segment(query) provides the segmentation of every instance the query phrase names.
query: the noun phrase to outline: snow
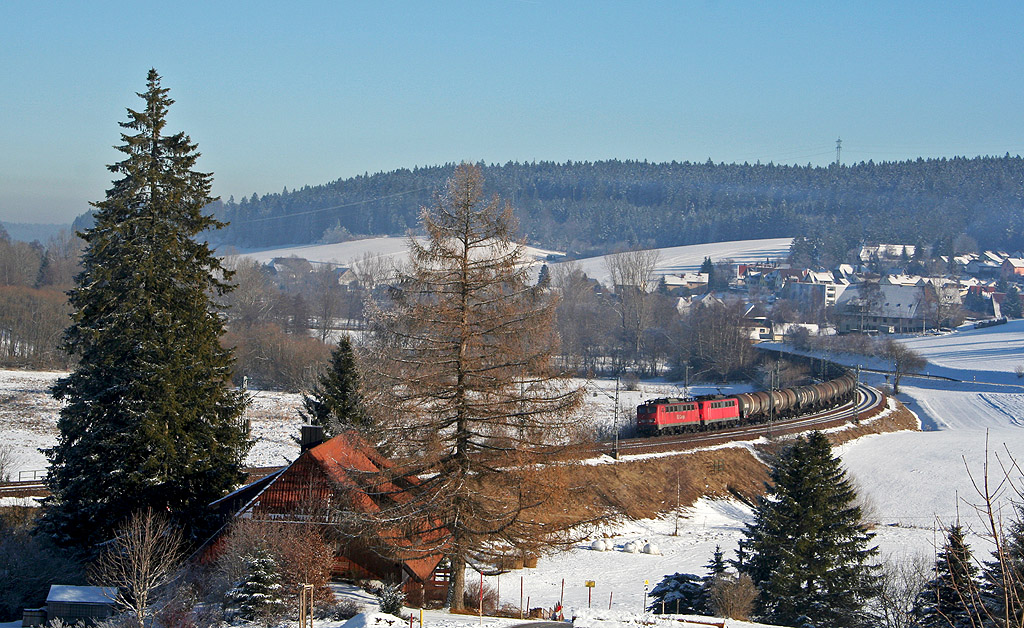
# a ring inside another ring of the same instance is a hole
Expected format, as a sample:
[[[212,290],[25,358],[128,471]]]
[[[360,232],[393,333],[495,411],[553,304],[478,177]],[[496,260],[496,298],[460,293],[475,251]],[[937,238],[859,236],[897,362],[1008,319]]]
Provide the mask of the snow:
[[[117,588],[113,587],[58,585],[51,585],[46,599],[47,603],[54,602],[64,602],[98,604],[111,604],[117,593]]]
[[[714,263],[727,260],[737,263],[764,261],[768,259],[775,260],[788,256],[792,238],[774,238],[769,239],[720,242],[658,249],[659,257],[654,274],[659,277],[668,274],[679,274],[698,270],[706,257],[710,257]],[[575,264],[590,277],[607,284],[610,277],[604,255],[564,263]],[[552,271],[559,264],[553,264]]]
[[[408,240],[403,237],[375,237],[330,244],[297,246],[238,253],[240,257],[245,257],[264,264],[276,258],[299,257],[312,262],[328,262],[347,267],[352,265],[367,254],[391,258],[398,262],[404,262],[408,257]],[[525,250],[526,258],[535,261],[546,259],[550,255],[563,255],[559,252],[526,246]]]
[[[706,256],[715,261],[754,262],[783,258],[788,255],[792,238],[767,239],[721,242],[658,249],[660,257],[654,275],[677,274],[698,270]],[[268,263],[274,258],[296,256],[315,262],[328,262],[349,266],[367,254],[384,256],[399,262],[406,260],[408,255],[408,244],[406,238],[386,237],[377,237],[332,244],[297,246],[258,251],[246,251],[238,255],[263,263]],[[574,261],[587,275],[604,283],[609,280],[604,255]],[[559,252],[526,246],[526,256],[538,264],[551,256],[562,256]],[[551,264],[552,269],[560,264]]]

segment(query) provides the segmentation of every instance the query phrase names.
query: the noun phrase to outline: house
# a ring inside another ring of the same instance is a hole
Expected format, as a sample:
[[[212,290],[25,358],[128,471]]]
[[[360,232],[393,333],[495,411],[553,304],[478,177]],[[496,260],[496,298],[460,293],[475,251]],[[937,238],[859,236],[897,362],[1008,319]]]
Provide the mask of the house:
[[[1024,258],[1007,257],[1003,262],[1001,269],[1001,278],[1008,280],[1016,280],[1023,276],[1024,276]]]
[[[863,246],[859,254],[859,260],[866,265],[874,260],[883,261],[894,261],[902,259],[905,255],[908,260],[915,255],[916,249],[915,245],[895,244],[881,244],[870,246]]]
[[[807,304],[816,304],[821,306],[830,307],[835,305],[837,299],[850,283],[845,278],[837,281],[832,273],[806,270],[798,277],[789,279],[785,284],[782,291],[783,297]]]
[[[70,627],[80,621],[88,625],[113,615],[118,588],[112,587],[59,585],[51,585],[47,596],[45,609],[26,609],[23,618],[22,626],[44,625],[55,620],[59,620]]]
[[[839,319],[838,330],[842,333],[854,331],[879,331],[890,333],[916,329],[919,330],[929,324],[929,301],[924,286],[912,286],[875,283],[861,283],[846,289],[836,302],[836,313]],[[931,325],[934,325],[934,314],[931,314]]]
[[[709,277],[708,273],[694,272],[690,272],[677,275],[664,275],[662,278],[662,284],[667,293],[673,295],[702,292],[706,289],[709,282]]]
[[[303,426],[303,451],[297,459],[281,471],[262,480],[263,484],[258,490],[244,488],[225,498],[235,504],[233,518],[318,526],[324,531],[325,539],[335,547],[333,573],[336,577],[401,582],[408,600],[415,604],[444,600],[447,596],[448,572],[442,561],[444,534],[439,523],[424,524],[415,532],[384,527],[371,534],[342,534],[336,529],[351,513],[372,514],[381,512],[388,503],[407,503],[419,489],[415,479],[387,479],[386,471],[393,465],[353,432],[346,432],[324,442],[321,427]],[[204,560],[212,560],[219,552],[214,541],[205,552]]]

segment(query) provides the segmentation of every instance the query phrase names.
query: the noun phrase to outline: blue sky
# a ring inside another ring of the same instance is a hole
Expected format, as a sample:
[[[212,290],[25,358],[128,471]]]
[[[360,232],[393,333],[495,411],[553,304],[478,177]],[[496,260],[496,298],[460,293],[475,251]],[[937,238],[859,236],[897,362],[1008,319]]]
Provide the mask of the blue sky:
[[[363,173],[466,160],[505,161],[629,159],[826,164],[835,158],[835,138],[843,138],[843,162],[1024,152],[1024,2],[550,2],[539,0],[479,0],[472,2],[200,2],[0,2],[0,221],[67,222],[105,194],[126,107],[137,107],[148,68],[156,67],[174,99],[168,130],[187,132],[203,152],[199,168],[215,173],[214,191],[225,198],[318,184]]]

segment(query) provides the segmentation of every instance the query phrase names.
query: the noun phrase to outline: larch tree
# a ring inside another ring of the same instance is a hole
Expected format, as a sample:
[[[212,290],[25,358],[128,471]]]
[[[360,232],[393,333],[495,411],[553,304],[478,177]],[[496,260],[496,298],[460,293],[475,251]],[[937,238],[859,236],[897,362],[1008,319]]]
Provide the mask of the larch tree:
[[[770,471],[771,484],[755,509],[753,522],[747,525],[741,545],[743,552],[738,569],[749,575],[760,592],[758,601],[759,615],[770,622],[782,625],[851,627],[872,625],[864,606],[877,592],[876,569],[869,563],[878,548],[868,546],[873,536],[862,523],[860,507],[856,503],[856,494],[838,458],[832,456],[830,442],[819,432],[800,437],[780,455]]]
[[[373,399],[387,418],[400,457],[394,473],[418,479],[416,494],[382,515],[382,525],[401,525],[415,531],[423,552],[443,553],[449,560],[452,573],[449,601],[453,609],[462,608],[466,565],[484,569],[501,563],[501,557],[524,551],[534,552],[561,541],[578,520],[574,512],[551,512],[550,505],[564,504],[569,495],[556,472],[542,467],[574,439],[575,415],[582,402],[582,391],[553,366],[558,344],[554,326],[555,298],[548,292],[531,285],[523,245],[514,238],[517,226],[510,206],[496,198],[484,198],[480,168],[464,163],[458,167],[434,205],[420,212],[427,239],[410,239],[412,266],[374,316],[379,360],[372,378],[377,386]]]
[[[50,465],[47,482],[50,493],[40,527],[62,544],[83,547],[108,539],[133,512],[147,509],[170,514],[172,521],[194,532],[207,522],[207,504],[222,496],[243,478],[242,464],[250,444],[247,427],[241,417],[245,402],[242,392],[231,388],[233,356],[218,343],[223,331],[222,315],[212,300],[230,290],[227,273],[206,242],[197,240],[200,233],[223,225],[201,211],[211,202],[211,175],[193,170],[200,153],[185,133],[165,134],[167,109],[173,102],[155,70],[150,70],[141,110],[129,109],[120,147],[125,159],[107,167],[119,177],[96,207],[95,226],[81,234],[86,243],[81,270],[69,295],[74,314],[64,337],[65,350],[79,359],[74,371],[54,384],[53,395],[62,402],[57,445],[46,451]]]

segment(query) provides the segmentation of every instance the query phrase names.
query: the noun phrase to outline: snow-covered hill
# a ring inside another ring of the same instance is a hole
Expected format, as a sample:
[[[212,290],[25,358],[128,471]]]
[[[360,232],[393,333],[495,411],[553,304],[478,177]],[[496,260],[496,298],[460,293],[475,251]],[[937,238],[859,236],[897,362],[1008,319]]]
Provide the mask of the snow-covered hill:
[[[656,276],[697,270],[706,256],[715,261],[732,260],[736,262],[752,262],[784,258],[788,254],[791,238],[769,239],[723,242],[674,247],[659,249],[659,261],[655,271]],[[299,246],[267,250],[242,252],[242,256],[264,263],[276,258],[295,256],[316,262],[330,262],[348,266],[367,254],[382,255],[400,261],[407,258],[408,244],[406,238],[378,237],[333,244]],[[573,261],[589,276],[605,283],[609,279],[604,255]],[[539,264],[551,255],[561,255],[557,252],[527,246],[527,257]]]

